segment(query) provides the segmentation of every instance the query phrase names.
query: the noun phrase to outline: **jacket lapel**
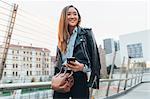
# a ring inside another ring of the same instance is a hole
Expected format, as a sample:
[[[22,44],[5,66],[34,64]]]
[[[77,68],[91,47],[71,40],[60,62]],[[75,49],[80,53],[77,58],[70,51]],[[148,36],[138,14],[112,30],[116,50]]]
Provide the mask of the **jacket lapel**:
[[[82,40],[82,34],[83,36],[86,32],[80,27],[78,27],[77,33],[77,37],[75,42],[74,47],[75,48],[83,42],[81,42]]]

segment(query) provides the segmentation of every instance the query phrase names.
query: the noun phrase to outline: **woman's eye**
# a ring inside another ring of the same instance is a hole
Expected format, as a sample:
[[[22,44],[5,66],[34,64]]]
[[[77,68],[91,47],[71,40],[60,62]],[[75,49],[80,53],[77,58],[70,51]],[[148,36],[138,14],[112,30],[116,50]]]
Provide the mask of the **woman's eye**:
[[[71,13],[67,14],[68,16],[72,14],[69,14]]]
[[[75,12],[74,15],[77,15]]]

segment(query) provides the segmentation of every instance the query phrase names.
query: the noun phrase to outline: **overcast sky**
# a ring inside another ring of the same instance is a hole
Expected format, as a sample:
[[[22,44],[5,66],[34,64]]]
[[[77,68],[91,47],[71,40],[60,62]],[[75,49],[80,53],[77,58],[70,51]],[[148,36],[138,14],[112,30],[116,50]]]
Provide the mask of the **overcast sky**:
[[[19,4],[19,7],[36,16],[43,19],[48,23],[46,24],[50,24],[51,36],[56,39],[54,42],[57,42],[57,34],[58,23],[61,11],[66,5],[70,5],[71,4],[75,6],[79,11],[81,15],[82,20],[81,25],[83,27],[87,27],[92,28],[96,39],[98,44],[101,44],[103,39],[107,38],[111,38],[118,39],[118,36],[122,34],[129,33],[130,33],[143,30],[150,29],[150,1],[148,0],[8,0],[6,1],[13,2]]]

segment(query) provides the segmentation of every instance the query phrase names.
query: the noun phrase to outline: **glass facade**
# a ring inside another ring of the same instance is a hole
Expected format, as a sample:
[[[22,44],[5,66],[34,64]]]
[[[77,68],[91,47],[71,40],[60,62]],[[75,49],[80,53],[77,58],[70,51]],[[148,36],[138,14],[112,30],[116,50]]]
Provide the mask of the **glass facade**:
[[[106,54],[108,54],[112,53],[112,47],[113,49],[112,44],[112,39],[105,39],[104,41],[103,39],[104,45],[104,49]]]
[[[132,58],[143,58],[142,44],[140,43],[136,43],[138,44],[133,44],[127,45],[128,56]]]

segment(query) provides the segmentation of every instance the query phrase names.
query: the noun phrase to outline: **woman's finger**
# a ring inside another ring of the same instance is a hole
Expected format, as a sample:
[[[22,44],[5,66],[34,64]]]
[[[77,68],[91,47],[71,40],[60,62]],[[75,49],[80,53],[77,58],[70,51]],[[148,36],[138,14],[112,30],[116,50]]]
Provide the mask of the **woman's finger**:
[[[70,64],[66,64],[67,67],[74,69],[77,67],[75,66]]]
[[[68,64],[77,65],[76,62],[70,61],[70,63]]]

